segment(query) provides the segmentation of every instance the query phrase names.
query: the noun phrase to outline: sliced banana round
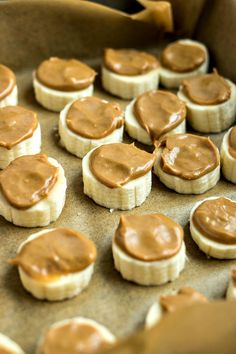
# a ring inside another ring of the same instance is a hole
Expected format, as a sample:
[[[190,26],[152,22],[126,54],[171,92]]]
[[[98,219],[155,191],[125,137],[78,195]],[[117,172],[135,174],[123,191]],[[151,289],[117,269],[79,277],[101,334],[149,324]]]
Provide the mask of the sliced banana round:
[[[57,58],[51,58],[42,62],[33,74],[33,83],[36,99],[42,106],[51,111],[59,112],[70,102],[81,97],[91,96],[93,93],[93,83],[96,75],[95,71],[85,64],[77,60],[73,59],[68,60]]]
[[[0,333],[0,352],[3,354],[24,354],[23,350],[20,347],[20,346],[13,341],[8,337]]]
[[[0,107],[11,106],[17,105],[18,101],[18,93],[15,74],[13,73],[11,69],[10,69],[4,65],[0,64]]]
[[[0,100],[0,107],[13,106],[18,104],[18,90],[16,85],[15,85],[12,91],[7,96]]]
[[[59,121],[59,127],[60,143],[71,153],[81,158],[94,148],[106,143],[118,142],[122,142],[124,126],[123,114],[118,104],[104,100],[92,96],[90,97],[82,98],[70,103],[61,111]],[[72,127],[68,125],[72,123]]]
[[[121,274],[124,279],[146,286],[153,285],[160,285],[176,279],[184,268],[186,256],[185,253],[185,245],[183,239],[184,233],[182,227],[169,218],[161,214],[148,214],[150,215],[128,216],[122,215],[112,243],[112,249],[115,267]]]
[[[147,91],[158,88],[159,79],[159,63],[155,57],[147,53],[129,49],[114,50],[109,48],[105,50],[104,61],[102,68],[102,84],[105,90],[116,96],[126,99],[131,99]]]
[[[65,203],[66,190],[67,186],[66,180],[62,166],[56,160],[45,155],[27,155],[18,158],[11,162],[1,174],[0,181],[0,215],[10,222],[18,226],[29,227],[34,227],[45,226],[57,219],[61,213]],[[42,159],[43,166],[45,162],[49,166],[50,172],[46,171],[44,177],[42,169],[37,169]],[[39,163],[35,170],[35,158]],[[18,183],[14,183],[17,179]]]
[[[182,47],[178,54],[178,63],[175,63],[176,71],[170,69],[164,66],[163,59],[162,61],[162,65],[160,69],[160,81],[161,85],[167,88],[178,88],[183,80],[188,78],[197,76],[201,74],[205,74],[207,72],[209,64],[209,56],[208,51],[205,45],[199,42],[193,40],[187,39],[182,39],[170,44],[170,46],[178,46]],[[200,47],[200,58],[196,57],[194,61],[194,53],[188,53],[189,46],[190,49],[195,47],[199,50]],[[174,65],[175,56],[172,55],[172,60]],[[162,54],[163,55],[168,48],[168,46]],[[176,64],[181,64],[179,68]],[[194,69],[194,64],[196,65]],[[197,60],[195,63],[196,58]]]
[[[236,259],[236,202],[235,202],[228,198],[222,197],[211,197],[199,202],[193,207],[190,216],[190,228],[191,236],[198,246],[208,257],[212,257],[220,259]]]
[[[229,282],[226,294],[226,299],[228,300],[235,299],[236,297],[236,269],[233,269],[231,272],[231,276]]]
[[[84,193],[94,200],[99,205],[112,209],[128,210],[140,205],[145,201],[151,190],[152,180],[151,170],[154,162],[154,156],[144,151],[137,148],[133,145],[118,143],[106,144],[92,150],[83,158],[82,165],[82,169],[84,188]]]
[[[217,147],[213,144],[209,138],[202,137],[190,134],[176,134],[164,138],[160,144],[156,148],[154,152],[156,159],[154,166],[154,172],[159,178],[162,183],[169,188],[174,190],[179,193],[184,194],[201,194],[214,187],[220,179],[220,157]],[[189,164],[185,162],[189,160]]]
[[[76,353],[80,354],[87,353],[94,353],[108,348],[114,345],[116,341],[115,337],[106,327],[91,319],[80,317],[74,317],[76,318],[67,319],[54,323],[47,331],[41,339],[38,346],[37,354],[69,353]]]
[[[225,134],[222,142],[221,149],[221,156],[222,172],[225,178],[231,182],[236,184],[236,150],[235,141],[236,127],[233,127]]]
[[[38,299],[46,299],[50,301],[55,301],[62,300],[73,297],[79,294],[82,290],[88,286],[92,276],[94,268],[94,263],[96,259],[96,248],[93,242],[80,233],[71,229],[63,228],[57,228],[44,230],[32,235],[20,245],[15,258],[9,261],[12,264],[18,266],[19,273],[21,281],[25,289]]]

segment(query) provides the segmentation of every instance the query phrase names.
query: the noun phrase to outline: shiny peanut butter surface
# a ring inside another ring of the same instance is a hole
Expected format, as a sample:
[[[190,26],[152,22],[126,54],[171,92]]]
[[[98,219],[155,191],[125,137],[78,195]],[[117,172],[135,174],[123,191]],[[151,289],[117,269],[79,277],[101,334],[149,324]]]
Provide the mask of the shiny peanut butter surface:
[[[161,153],[160,168],[165,172],[171,175],[180,177],[180,178],[188,180],[194,180],[214,170],[220,163],[219,153],[217,148],[209,138],[199,136],[191,134],[175,134],[177,135],[168,136],[163,139],[158,148],[162,148]]]
[[[155,158],[153,154],[148,153],[143,150],[137,148],[132,144],[115,143],[113,144],[106,144],[99,147],[95,149],[92,153],[90,157],[90,169],[95,178],[103,184],[110,188],[115,188],[120,187],[130,181],[144,175],[150,171],[154,163]]]
[[[183,91],[190,100],[195,103],[201,105],[213,105],[220,104],[226,101],[230,98],[231,94],[231,90],[230,86],[226,80],[215,71],[213,73],[199,76],[187,79],[182,82],[183,87]]]
[[[0,65],[0,100],[4,99],[5,97],[11,93],[16,84],[16,78],[14,73],[7,67],[1,64]]]
[[[84,89],[91,85],[94,81],[96,74],[94,70],[87,65],[77,60],[73,59],[62,59],[53,57],[49,59],[42,62],[39,66],[36,71],[36,76],[38,80],[44,85],[50,88],[61,91],[75,91]]]
[[[204,49],[198,45],[183,43],[176,41],[176,42],[169,44],[162,53],[161,58],[161,62],[163,66],[173,71],[181,73],[193,71],[203,64],[206,59],[206,55]]]
[[[105,49],[104,56],[104,63],[105,67],[115,73],[122,75],[132,76],[144,74],[159,67],[159,63],[157,59],[152,55],[145,52],[138,51],[133,49],[118,49],[118,50],[107,48],[109,49]]]
[[[0,108],[0,147],[3,147],[7,149],[10,149],[21,142],[31,137],[36,129],[38,125],[37,115],[34,112],[19,106],[8,106],[6,107]]]
[[[120,128],[124,124],[124,120],[122,116],[122,111],[120,105],[114,102],[109,102],[105,101],[93,96],[89,97],[83,98],[74,102],[70,108],[67,114],[66,121],[68,128],[75,133],[83,137],[91,139],[99,139],[104,137],[112,133],[116,129]]]
[[[47,333],[44,339],[40,349],[40,354],[89,354],[94,353],[102,349],[109,347],[110,345],[100,333],[98,330],[91,325],[87,324],[78,323],[75,321],[71,320],[70,323],[56,327],[52,327]]]
[[[47,156],[42,154],[38,154],[36,155],[28,155],[20,157],[11,162],[0,174],[0,187],[4,196],[10,205],[18,209],[27,209],[31,207],[47,196],[56,182],[58,173],[58,168],[51,164],[48,160]]]
[[[170,258],[177,254],[181,247],[184,235],[182,227],[171,219],[161,214],[151,214],[147,215],[131,215],[129,216],[121,215],[120,222],[115,234],[115,241],[122,250],[131,256],[139,260],[148,262],[157,261]]]
[[[12,351],[5,347],[3,347],[0,343],[0,354],[14,354]]]
[[[236,245],[236,203],[230,200],[223,197],[207,200],[200,204],[194,212],[192,219],[194,226],[206,237],[214,241],[224,244],[229,244]]]
[[[232,128],[229,135],[228,142],[229,148],[229,152],[232,157],[236,159],[236,126]]]
[[[180,289],[176,295],[164,295],[160,296],[160,304],[165,312],[167,313],[171,313],[181,309],[185,307],[191,306],[198,303],[207,303],[208,301],[206,297],[200,293],[193,289],[189,287],[184,288]]]
[[[154,90],[143,94],[136,99],[134,106],[134,114],[136,118],[140,124],[147,132],[152,140],[153,141],[158,140],[160,136],[175,128],[177,126],[185,119],[186,114],[186,110],[185,105],[177,96],[170,92],[166,91],[158,90]]]
[[[31,277],[37,280],[46,282],[57,278],[61,276],[81,271],[83,270],[96,260],[96,249],[94,243],[78,232],[71,229],[63,228],[57,228],[49,231],[40,236],[33,239],[23,245],[23,246],[14,259],[10,260],[11,264],[19,266]]]

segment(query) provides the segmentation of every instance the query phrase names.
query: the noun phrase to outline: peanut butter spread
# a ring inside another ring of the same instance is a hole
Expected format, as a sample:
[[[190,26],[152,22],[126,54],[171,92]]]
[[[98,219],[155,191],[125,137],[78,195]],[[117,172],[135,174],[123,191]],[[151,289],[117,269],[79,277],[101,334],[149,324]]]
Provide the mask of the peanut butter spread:
[[[228,142],[229,148],[229,152],[232,157],[236,159],[236,126],[232,128],[229,135]]]
[[[181,247],[183,241],[184,233],[181,226],[171,219],[161,214],[151,214],[147,215],[133,215],[127,216],[121,215],[120,222],[115,234],[115,241],[120,248],[131,256],[142,261],[151,262],[169,258],[177,254]]]
[[[58,168],[51,164],[48,160],[47,156],[42,154],[35,155],[28,155],[17,158],[8,165],[0,174],[0,187],[3,194],[11,206],[12,206],[18,209],[27,209],[31,207],[47,196],[56,182],[58,173]]]
[[[199,136],[190,134],[177,134],[175,135],[165,137],[161,142],[159,146],[162,150],[161,154],[160,167],[165,172],[171,175],[177,176],[186,180],[194,180],[214,170],[220,163],[219,152],[217,148],[209,138]]]
[[[14,73],[7,67],[1,64],[0,65],[0,100],[4,99],[5,97],[11,93],[16,84],[16,78]]]
[[[215,199],[209,199],[200,204],[194,212],[192,219],[194,226],[206,237],[214,241],[224,244],[229,244],[236,245],[236,203],[230,200],[223,197],[220,197]]]
[[[12,351],[5,347],[2,347],[0,343],[0,354],[14,354]]]
[[[176,95],[170,92],[158,90],[147,92],[137,98],[134,105],[134,114],[136,118],[140,124],[147,132],[152,140],[153,141],[158,140],[160,136],[175,128],[177,126],[185,119],[186,115],[186,108],[184,103],[178,99]]]
[[[120,187],[125,184],[131,180],[135,179],[144,175],[149,172],[152,168],[155,159],[154,155],[146,152],[140,149],[136,148],[133,144],[114,143],[112,144],[106,144],[99,147],[95,149],[92,153],[90,157],[90,169],[92,173],[96,178],[100,182],[110,188],[115,188]]]
[[[236,285],[236,269],[233,269],[231,273],[231,277],[235,287]]]
[[[104,64],[106,68],[117,74],[130,76],[141,75],[149,72],[159,67],[159,63],[157,59],[152,55],[145,52],[138,51],[133,49],[121,49],[117,50],[108,48],[109,49],[105,49],[104,58]]]
[[[49,59],[42,62],[39,66],[36,71],[36,78],[44,85],[50,88],[61,91],[66,91],[70,92],[84,89],[93,84],[96,74],[94,70],[87,65],[77,60],[73,59],[62,59],[53,57]]]
[[[161,62],[164,67],[169,69],[175,72],[183,73],[192,71],[196,69],[203,64],[206,59],[206,54],[203,48],[198,45],[183,43],[176,41],[176,42],[169,44],[162,53],[161,58]]]
[[[110,134],[115,130],[119,128],[124,124],[124,120],[122,116],[122,111],[119,104],[112,102],[110,103],[104,100],[92,96],[90,97],[83,98],[74,102],[70,108],[67,114],[66,121],[68,128],[75,133],[83,137],[91,139],[99,139],[104,137]]]
[[[215,71],[213,73],[199,76],[187,79],[182,82],[183,87],[183,91],[190,100],[195,103],[201,105],[213,105],[220,104],[226,101],[230,98],[231,94],[231,90],[230,86],[226,80]]]
[[[31,277],[40,281],[46,282],[62,276],[81,271],[83,270],[96,260],[96,248],[93,242],[78,232],[71,229],[63,228],[55,228],[25,243],[18,253],[15,259],[10,260],[11,264],[19,266]]]
[[[185,307],[191,306],[198,303],[207,303],[208,301],[206,297],[200,293],[193,289],[189,287],[184,288],[180,289],[176,295],[162,295],[160,298],[160,303],[164,311],[168,313],[171,313],[181,309]]]
[[[5,149],[10,149],[21,142],[31,137],[36,129],[38,125],[37,115],[34,112],[19,106],[8,106],[6,107],[0,108],[0,147],[7,148]]]

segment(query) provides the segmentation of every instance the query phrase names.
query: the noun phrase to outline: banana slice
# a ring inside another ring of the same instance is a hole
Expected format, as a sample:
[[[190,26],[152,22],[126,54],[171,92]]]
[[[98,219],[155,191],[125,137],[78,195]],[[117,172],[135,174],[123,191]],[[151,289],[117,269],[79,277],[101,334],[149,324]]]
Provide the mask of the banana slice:
[[[65,108],[61,111],[59,121],[59,128],[60,142],[62,146],[66,148],[66,150],[80,158],[83,158],[88,152],[94,148],[99,146],[105,143],[118,142],[122,142],[123,138],[123,132],[124,128],[123,124],[120,128],[114,130],[111,134],[99,139],[91,139],[83,137],[77,134],[68,128],[66,121],[67,114],[73,102],[67,104]]]
[[[221,147],[221,156],[222,172],[225,178],[231,182],[234,183],[236,183],[236,159],[230,154],[229,149],[229,137],[233,129],[235,130],[235,126],[234,128],[231,128],[224,136]]]
[[[54,159],[49,157],[48,162],[59,169],[57,180],[47,196],[31,207],[27,209],[18,209],[12,206],[6,199],[0,190],[0,215],[4,217],[8,221],[18,226],[29,227],[39,227],[45,226],[49,224],[57,219],[61,213],[65,203],[66,190],[67,186],[66,180],[62,166]]]
[[[8,337],[0,333],[0,352],[4,354],[24,354],[23,350],[20,348],[18,344],[17,344]]]
[[[110,347],[115,344],[116,340],[115,336],[104,326],[93,320],[82,317],[74,317],[76,318],[67,319],[54,323],[40,340],[38,348],[38,354],[51,354],[59,352],[74,353],[94,353],[103,349]],[[64,341],[66,337],[68,340]]]
[[[228,286],[226,294],[226,299],[228,300],[235,299],[236,297],[236,271],[234,268],[231,272],[231,276]]]
[[[193,239],[201,250],[208,256],[220,259],[236,259],[236,242],[233,240],[236,239],[236,234],[234,224],[236,222],[234,217],[236,208],[236,203],[228,198],[222,197],[209,197],[197,203],[196,204],[191,211],[190,218],[190,232]],[[196,226],[196,220],[194,223],[194,218],[197,220],[198,226]],[[195,214],[197,210],[199,214]]]
[[[11,92],[11,93],[1,100],[0,101],[0,107],[10,106],[14,106],[18,104],[18,90],[16,85],[15,85],[12,91]]]
[[[193,102],[187,97],[183,91],[181,86],[177,95],[180,99],[186,103],[187,109],[187,120],[195,130],[200,132],[207,133],[217,133],[222,131],[230,127],[234,123],[236,114],[236,87],[234,83],[229,80],[226,80],[230,86],[231,92],[230,98],[226,101],[220,104],[210,105],[200,105]]]
[[[209,64],[209,55],[206,46],[199,42],[187,39],[182,39],[184,40],[179,40],[178,43],[181,43],[187,45],[191,45],[198,46],[204,50],[206,59],[205,60],[198,68],[189,72],[185,72],[181,73],[179,72],[175,72],[162,66],[161,65],[160,72],[160,84],[166,88],[178,88],[183,80],[192,77],[197,76],[201,74],[205,74],[207,72]]]

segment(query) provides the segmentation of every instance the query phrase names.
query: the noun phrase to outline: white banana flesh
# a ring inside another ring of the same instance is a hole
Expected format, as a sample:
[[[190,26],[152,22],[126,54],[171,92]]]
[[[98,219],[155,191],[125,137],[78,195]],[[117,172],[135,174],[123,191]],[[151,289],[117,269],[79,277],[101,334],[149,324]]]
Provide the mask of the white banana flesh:
[[[159,301],[158,301],[154,303],[153,304],[150,308],[147,314],[145,321],[145,328],[148,329],[149,329],[155,326],[161,319],[163,315],[163,311],[162,306],[161,306]]]
[[[229,152],[229,137],[231,130],[231,128],[224,136],[222,143],[221,150],[221,156],[222,172],[225,178],[229,181],[233,183],[236,183],[236,160]]]
[[[1,353],[1,348],[6,350],[6,351],[11,353],[14,354],[24,354],[23,350],[22,350],[18,344],[17,344],[12,340],[8,337],[0,333],[0,351]]]
[[[230,98],[226,101],[220,104],[212,105],[200,105],[192,102],[184,93],[181,86],[177,96],[183,101],[184,101],[187,107],[187,120],[196,131],[204,133],[217,133],[222,131],[228,128],[235,122],[236,114],[236,85],[229,80],[226,80],[231,88],[231,94]]]
[[[29,138],[24,140],[10,149],[7,149],[3,147],[0,147],[0,169],[2,169],[8,166],[10,162],[17,158],[18,157],[25,155],[31,155],[40,153],[41,149],[41,131],[39,123],[38,124],[38,125],[32,136]]]
[[[126,108],[125,113],[125,128],[130,137],[131,137],[140,142],[147,145],[153,145],[153,143],[148,133],[147,132],[140,124],[137,120],[133,112],[133,108],[136,100],[135,98],[134,100],[130,102]],[[166,133],[162,135],[162,137],[179,133],[185,133],[186,131],[186,123],[185,118],[180,124],[171,130]]]
[[[220,243],[210,239],[204,236],[195,226],[193,222],[193,215],[198,206],[207,200],[217,199],[217,197],[211,197],[203,200],[197,203],[196,204],[191,211],[190,218],[190,232],[193,239],[200,249],[202,251],[209,257],[211,257],[219,259],[236,259],[236,245],[232,245]]]
[[[35,74],[33,77],[33,83],[36,99],[43,107],[51,111],[58,112],[59,112],[70,102],[82,97],[92,96],[93,92],[93,85],[91,85],[84,89],[76,91],[71,92],[61,91],[53,89],[50,88],[42,84],[36,79]]]
[[[145,92],[150,90],[157,89],[159,82],[159,68],[152,70],[148,73],[134,76],[130,76],[120,75],[113,72],[109,70],[103,66],[102,69],[102,83],[105,90],[114,95],[120,97],[124,99],[131,99]]]
[[[138,284],[147,286],[154,285],[161,285],[174,280],[178,278],[185,265],[186,255],[186,249],[183,241],[179,251],[176,255],[170,258],[158,261],[151,262],[147,262],[136,259],[130,256],[121,249],[113,239],[112,248],[113,255],[115,267],[121,274],[123,278],[127,280],[132,281]]]
[[[71,102],[61,111],[59,121],[59,127],[60,143],[66,150],[80,158],[83,158],[88,152],[94,148],[106,143],[119,142],[123,142],[123,132],[124,128],[123,126],[119,128],[114,130],[111,134],[100,139],[91,139],[80,136],[69,129],[66,122],[66,117],[69,110],[73,102]]]
[[[39,227],[46,226],[57,219],[60,215],[64,206],[65,202],[67,184],[63,169],[61,165],[54,159],[49,157],[48,160],[51,164],[59,168],[59,171],[56,183],[54,185],[46,198],[43,199],[33,206],[27,209],[18,209],[10,205],[6,199],[0,190],[0,215],[4,217],[8,221],[18,226],[29,227]]]
[[[162,170],[160,162],[161,158],[162,148],[156,148],[155,152],[156,158],[154,165],[154,172],[159,178],[162,183],[169,188],[181,194],[201,194],[207,191],[212,188],[216,185],[220,178],[220,165],[210,172],[196,179],[192,180],[186,180],[176,176],[168,174]]]
[[[160,82],[163,87],[168,88],[178,88],[181,84],[183,80],[203,74],[207,73],[209,64],[209,55],[206,46],[199,42],[187,39],[182,39],[184,40],[177,41],[184,44],[195,45],[197,45],[202,48],[205,52],[206,60],[196,69],[192,71],[184,73],[175,72],[169,69],[162,67],[160,69]]]
[[[227,300],[236,299],[236,287],[233,280],[231,279],[230,279],[227,290],[226,294],[226,298]]]
[[[8,106],[14,106],[18,104],[18,90],[16,85],[15,85],[11,93],[1,100],[0,101],[0,108]]]
[[[84,188],[84,193],[92,199],[98,204],[107,208],[113,209],[128,210],[132,209],[137,206],[141,205],[145,200],[149,194],[151,190],[152,180],[152,176],[151,171],[140,177],[130,181],[124,185],[120,187],[114,188],[110,188],[100,182],[95,178],[90,169],[90,157],[95,148],[85,155],[82,161],[82,169]]]

